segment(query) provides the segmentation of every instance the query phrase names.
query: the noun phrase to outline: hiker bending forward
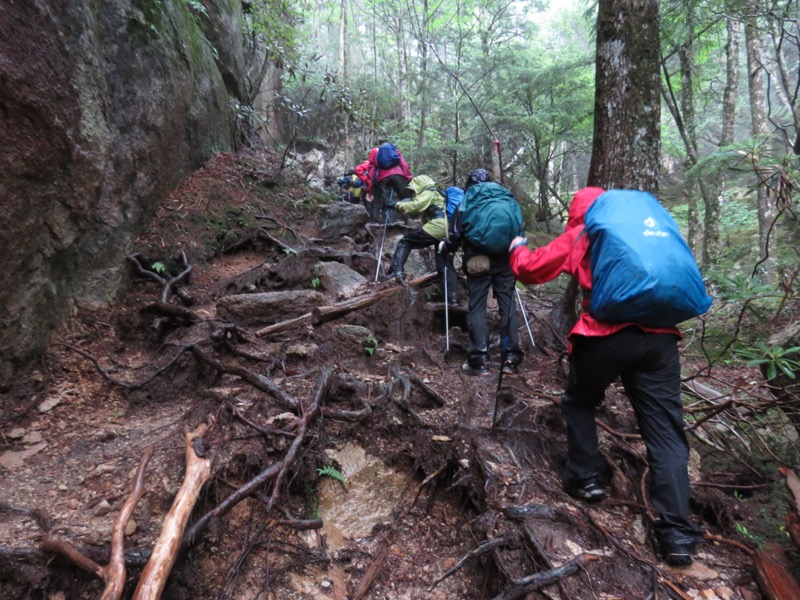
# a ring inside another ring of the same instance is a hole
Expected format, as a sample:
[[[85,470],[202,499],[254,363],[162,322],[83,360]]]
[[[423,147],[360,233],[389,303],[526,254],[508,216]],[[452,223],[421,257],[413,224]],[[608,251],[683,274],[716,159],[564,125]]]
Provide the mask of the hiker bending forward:
[[[469,338],[467,351],[468,357],[462,368],[466,374],[480,376],[489,374],[489,341],[487,317],[488,290],[493,289],[499,308],[501,326],[501,369],[508,373],[516,373],[523,358],[519,343],[517,320],[514,303],[514,276],[509,266],[508,245],[501,245],[501,249],[491,252],[476,243],[476,232],[488,229],[498,238],[510,240],[520,232],[522,220],[520,209],[510,192],[502,186],[491,181],[486,169],[475,169],[469,173],[464,189],[465,198],[456,211],[446,239],[440,246],[440,251],[453,252],[463,245],[463,256],[464,268],[467,278],[468,302],[467,326]],[[485,203],[496,198],[500,202],[504,213],[511,217],[510,223],[501,218],[503,214],[493,213]]]
[[[433,179],[425,174],[412,178],[407,189],[403,192],[403,196],[411,195],[410,199],[397,202],[393,201],[387,204],[387,207],[414,217],[422,217],[423,226],[405,235],[399,240],[390,265],[389,277],[403,277],[405,264],[412,249],[419,249],[436,245],[447,236],[447,222],[445,210],[445,197],[437,188]],[[437,270],[447,291],[447,302],[452,305],[458,304],[457,277],[454,268],[452,254],[443,254],[436,251],[435,256]]]
[[[368,155],[368,169],[366,174],[367,190],[366,198],[368,211],[372,220],[376,222],[394,222],[394,211],[387,205],[398,200],[412,178],[410,169],[401,152],[397,150],[398,162],[390,167],[381,168],[378,162],[378,156],[379,148],[373,148]]]
[[[540,284],[554,279],[563,272],[575,276],[582,290],[584,310],[570,333],[570,370],[561,406],[567,427],[568,456],[563,480],[565,492],[590,502],[604,499],[611,475],[609,466],[599,452],[595,415],[608,385],[619,375],[631,401],[646,450],[651,473],[650,494],[653,505],[661,515],[654,525],[654,533],[664,559],[671,565],[690,565],[699,532],[690,519],[688,465],[689,448],[684,431],[683,410],[680,394],[680,360],[677,342],[681,336],[676,328],[653,328],[634,323],[609,323],[596,320],[588,312],[588,300],[592,285],[588,237],[584,232],[584,216],[588,208],[604,190],[590,186],[578,191],[572,200],[565,232],[544,247],[528,250],[525,238],[515,237],[510,247],[510,264],[517,279],[526,284]]]

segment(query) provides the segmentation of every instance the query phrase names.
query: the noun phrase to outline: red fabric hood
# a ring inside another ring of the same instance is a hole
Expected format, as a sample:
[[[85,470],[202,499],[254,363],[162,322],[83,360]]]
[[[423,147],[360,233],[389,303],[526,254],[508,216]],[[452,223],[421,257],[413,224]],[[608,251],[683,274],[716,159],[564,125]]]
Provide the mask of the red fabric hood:
[[[585,187],[576,192],[570,205],[567,224],[565,229],[569,230],[573,228],[584,224],[584,216],[589,207],[599,195],[605,192],[604,189],[596,187]]]

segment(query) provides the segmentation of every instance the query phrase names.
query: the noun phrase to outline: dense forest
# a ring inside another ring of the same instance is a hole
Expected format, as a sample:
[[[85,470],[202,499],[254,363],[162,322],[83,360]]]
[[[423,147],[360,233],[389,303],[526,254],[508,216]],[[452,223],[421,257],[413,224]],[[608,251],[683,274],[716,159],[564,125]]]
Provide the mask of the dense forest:
[[[42,0],[23,5],[0,0],[0,32],[28,31],[0,61],[0,114],[9,115],[9,152],[0,151],[15,229],[5,233],[5,348],[31,343],[7,358],[0,391],[0,598],[434,598],[696,598],[745,600],[798,598],[800,535],[800,226],[795,203],[800,175],[800,0],[117,0],[51,10]],[[714,302],[707,313],[681,324],[681,389],[690,455],[692,517],[702,531],[702,546],[691,568],[664,565],[652,540],[655,509],[647,492],[651,463],[622,385],[611,384],[596,422],[613,475],[609,497],[592,506],[568,496],[560,478],[567,436],[561,409],[568,359],[567,333],[578,309],[576,281],[563,276],[542,286],[515,286],[525,358],[521,370],[486,378],[465,377],[468,308],[441,300],[432,248],[413,253],[405,281],[377,277],[414,220],[374,223],[359,204],[341,201],[337,181],[384,139],[397,144],[415,175],[428,175],[441,186],[462,185],[469,170],[484,167],[519,199],[531,248],[563,232],[572,195],[585,186],[651,191],[679,222]],[[42,53],[20,50],[41,24]]]

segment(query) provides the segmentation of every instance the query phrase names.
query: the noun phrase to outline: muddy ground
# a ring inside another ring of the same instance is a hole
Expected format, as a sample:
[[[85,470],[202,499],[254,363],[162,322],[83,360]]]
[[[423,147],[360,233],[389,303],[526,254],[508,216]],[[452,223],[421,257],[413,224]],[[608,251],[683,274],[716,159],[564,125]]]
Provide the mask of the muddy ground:
[[[766,540],[789,546],[781,528],[788,505],[783,479],[772,464],[737,459],[692,436],[693,507],[696,520],[709,536],[692,567],[673,570],[657,559],[648,531],[651,511],[643,492],[647,466],[631,410],[619,389],[610,389],[602,414],[601,445],[616,469],[612,496],[591,507],[562,493],[559,477],[566,437],[558,406],[565,371],[564,354],[548,315],[561,296],[558,285],[524,292],[535,348],[521,327],[526,358],[520,375],[505,375],[499,397],[497,373],[478,379],[462,375],[464,308],[449,311],[449,339],[437,283],[416,286],[373,282],[380,227],[368,226],[325,240],[323,210],[336,196],[309,190],[297,177],[279,172],[277,156],[220,154],[173,193],[131,252],[129,282],[114,307],[77,306],[70,324],[56,336],[39,367],[1,398],[0,410],[0,599],[99,599],[104,583],[62,557],[39,547],[44,538],[65,540],[102,565],[108,560],[112,523],[129,494],[133,473],[148,446],[155,448],[145,474],[145,491],[124,531],[128,579],[123,598],[130,598],[184,476],[185,432],[206,422],[205,452],[213,471],[192,514],[191,525],[273,465],[286,466],[233,507],[209,521],[185,547],[167,583],[163,598],[300,599],[472,599],[495,598],[636,599],[654,598],[761,599],[749,553]],[[391,288],[396,291],[377,303],[315,323],[310,319],[265,336],[263,328],[305,312],[233,319],[219,308],[220,299],[236,294],[301,290],[327,307],[338,302],[312,270],[319,260],[344,261],[368,280],[355,297]],[[713,387],[754,376],[745,372],[716,372],[704,382]],[[431,253],[419,253],[414,267],[422,274],[433,266]],[[410,223],[390,228],[387,251]],[[538,574],[540,580],[523,589],[521,579]],[[687,351],[686,373],[695,373],[693,359]]]

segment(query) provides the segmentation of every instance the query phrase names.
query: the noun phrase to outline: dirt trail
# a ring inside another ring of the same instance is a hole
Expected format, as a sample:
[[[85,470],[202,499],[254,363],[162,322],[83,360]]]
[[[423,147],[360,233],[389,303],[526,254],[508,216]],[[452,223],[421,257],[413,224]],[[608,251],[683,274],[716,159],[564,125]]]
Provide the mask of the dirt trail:
[[[527,598],[676,598],[759,599],[747,554],[731,543],[703,544],[695,566],[678,571],[659,562],[647,540],[647,505],[641,493],[646,464],[630,408],[619,390],[612,390],[604,409],[603,448],[617,468],[613,497],[591,508],[563,494],[558,476],[566,439],[557,404],[562,386],[558,348],[530,351],[520,375],[506,376],[493,429],[497,378],[467,378],[459,372],[463,354],[463,309],[451,312],[451,351],[446,361],[444,322],[435,285],[399,290],[386,300],[325,323],[301,325],[264,338],[255,333],[270,320],[233,323],[217,313],[219,299],[232,294],[291,290],[318,291],[329,304],[337,300],[313,281],[311,251],[361,257],[375,254],[373,238],[365,232],[322,244],[314,193],[277,175],[274,157],[219,155],[174,193],[134,249],[165,280],[181,271],[179,252],[184,251],[193,273],[179,284],[189,301],[168,295],[180,314],[168,314],[157,304],[163,287],[131,269],[132,281],[116,306],[99,311],[80,306],[69,326],[57,337],[39,368],[4,399],[0,459],[0,598],[99,598],[103,585],[64,560],[37,550],[43,535],[41,511],[46,512],[50,534],[67,540],[102,564],[107,557],[112,522],[129,491],[131,475],[149,443],[157,447],[146,476],[146,491],[127,529],[128,598],[182,479],[184,447],[183,432],[198,422],[209,422],[214,474],[194,513],[196,520],[287,453],[322,375],[330,369],[333,383],[276,492],[274,479],[207,527],[173,570],[164,598],[476,599],[525,597],[525,590],[511,581],[542,573],[541,589]],[[734,522],[756,522],[759,497],[751,505],[713,487],[695,487],[696,519],[709,533],[732,539]],[[549,298],[528,296],[534,333],[545,337]],[[348,493],[365,499],[332,530],[317,523],[347,502]],[[703,458],[693,452],[693,479],[708,480]],[[370,282],[373,266],[365,260],[361,272]],[[257,385],[272,382],[284,397]],[[363,292],[394,285],[368,283]]]

